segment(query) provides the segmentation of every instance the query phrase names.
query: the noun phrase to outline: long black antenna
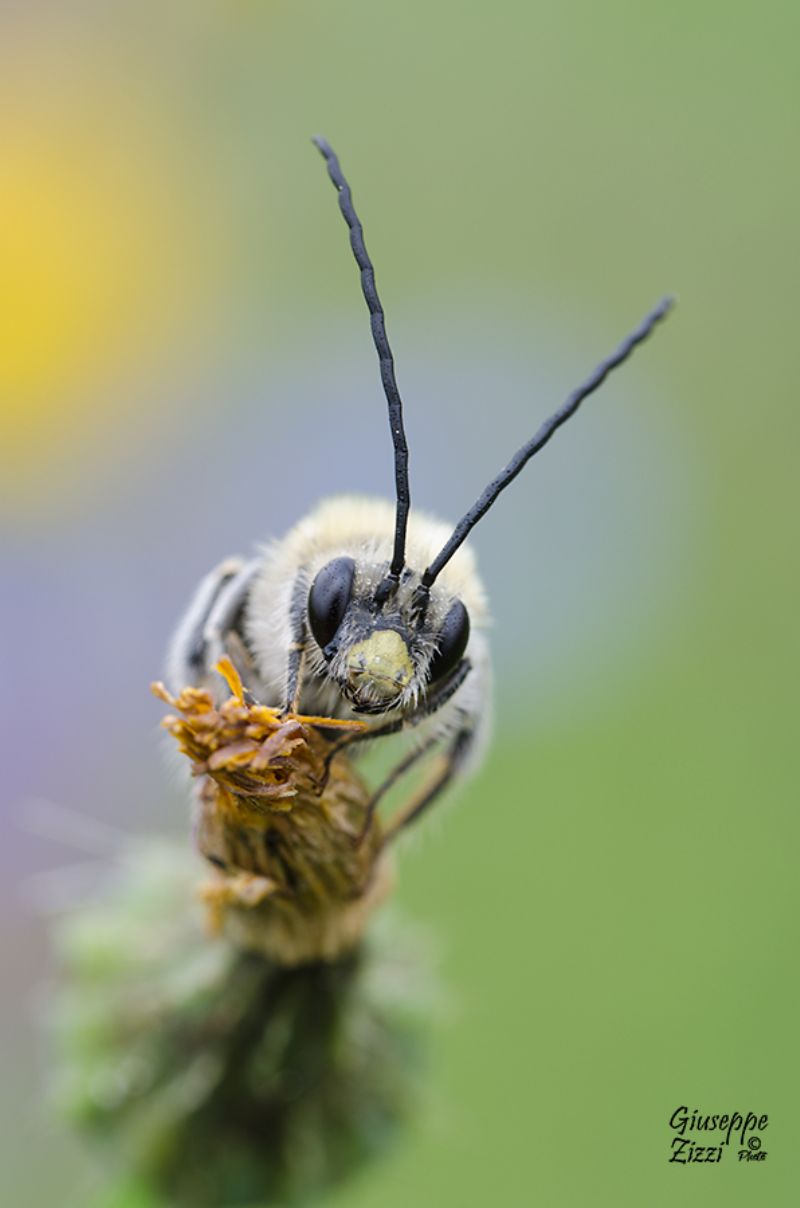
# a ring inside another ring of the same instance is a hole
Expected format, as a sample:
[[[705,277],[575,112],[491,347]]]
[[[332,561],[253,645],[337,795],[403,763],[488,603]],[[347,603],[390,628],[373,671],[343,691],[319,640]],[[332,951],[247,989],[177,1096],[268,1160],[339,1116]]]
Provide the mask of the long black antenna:
[[[612,371],[623,363],[638,345],[648,337],[656,325],[665,318],[676,300],[669,296],[663,299],[626,338],[610,356],[599,364],[585,383],[572,392],[564,404],[548,419],[544,422],[531,440],[520,448],[500,474],[489,484],[476,502],[458,523],[451,537],[422,576],[420,591],[423,597],[442,570],[481,518],[489,509],[503,490],[515,479],[530,459],[545,446],[557,429],[575,413],[584,399],[594,392]]]
[[[403,422],[402,403],[396,380],[393,357],[386,333],[384,312],[376,289],[374,269],[364,243],[363,228],[354,208],[350,187],[341,170],[337,156],[324,138],[316,135],[312,140],[326,161],[329,177],[337,190],[340,209],[350,232],[350,243],[360,271],[362,290],[370,313],[372,334],[379,360],[381,378],[388,405],[390,426],[394,448],[396,499],[396,513],[394,547],[386,593],[398,579],[405,563],[405,546],[410,497],[408,474],[408,450]]]

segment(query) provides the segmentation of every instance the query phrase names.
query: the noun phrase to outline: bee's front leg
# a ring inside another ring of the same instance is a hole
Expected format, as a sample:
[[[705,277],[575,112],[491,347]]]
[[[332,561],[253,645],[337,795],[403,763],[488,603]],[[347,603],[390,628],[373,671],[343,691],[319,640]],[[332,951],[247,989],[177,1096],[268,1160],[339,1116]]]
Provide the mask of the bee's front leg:
[[[432,735],[418,747],[413,750],[392,769],[385,779],[374,792],[368,804],[363,824],[356,841],[358,845],[364,840],[369,832],[375,813],[380,802],[391,788],[427,754],[434,748],[440,740],[438,735]]]
[[[207,664],[210,669],[215,668],[217,663],[226,653],[226,639],[228,635],[235,634],[243,653],[247,653],[243,632],[244,615],[250,589],[261,568],[260,560],[254,559],[243,564],[237,574],[228,582],[220,593],[207,619],[203,634]]]
[[[283,704],[283,713],[298,713],[302,688],[302,674],[304,657],[308,638],[306,617],[307,607],[308,585],[305,573],[300,573],[295,580],[292,589],[289,607],[290,637]]]
[[[217,662],[226,652],[226,639],[233,633],[237,634],[242,650],[245,644],[240,629],[249,589],[260,565],[257,560],[247,561],[240,558],[228,558],[203,579],[179,625],[168,654],[167,676],[174,691],[179,691],[188,686],[201,686],[208,680]]]
[[[396,837],[398,833],[416,819],[431,804],[458,773],[467,758],[475,736],[475,728],[470,725],[459,729],[438,757],[426,781],[389,822],[383,834],[382,845],[386,846]]]

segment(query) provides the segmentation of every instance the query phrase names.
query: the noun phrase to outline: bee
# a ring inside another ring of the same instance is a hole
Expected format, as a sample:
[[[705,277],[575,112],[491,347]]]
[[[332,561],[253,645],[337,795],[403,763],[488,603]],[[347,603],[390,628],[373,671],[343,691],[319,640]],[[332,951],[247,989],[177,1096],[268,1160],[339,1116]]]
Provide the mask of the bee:
[[[490,710],[490,660],[486,636],[488,601],[467,536],[528,462],[669,312],[674,299],[665,297],[516,453],[454,527],[411,508],[407,448],[402,405],[375,276],[349,186],[331,146],[320,136],[313,140],[324,159],[347,227],[370,317],[394,451],[395,503],[356,496],[324,500],[283,538],[264,547],[254,558],[227,558],[200,583],[169,649],[167,677],[173,692],[188,687],[219,694],[214,670],[222,660],[231,660],[243,682],[241,703],[271,707],[279,720],[305,714],[362,724],[343,733],[325,732],[322,760],[325,770],[394,734],[411,734],[410,748],[360,803],[359,833],[382,851],[435,802],[450,783],[475,767],[486,744]],[[271,879],[276,851],[255,859],[237,852],[235,843],[216,851],[208,842],[200,850],[227,875],[242,867]],[[414,784],[376,839],[375,810],[387,791],[408,782]],[[424,760],[428,765],[422,778],[413,774]]]

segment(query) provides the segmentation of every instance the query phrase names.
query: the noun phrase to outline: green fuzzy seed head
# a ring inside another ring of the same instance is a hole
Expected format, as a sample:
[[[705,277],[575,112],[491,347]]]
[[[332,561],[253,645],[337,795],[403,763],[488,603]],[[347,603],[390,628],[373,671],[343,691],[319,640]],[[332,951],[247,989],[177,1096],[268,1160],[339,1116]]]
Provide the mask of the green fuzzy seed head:
[[[161,843],[131,846],[110,894],[61,923],[57,940],[65,972],[53,1019],[58,1051],[56,1096],[67,1113],[105,1140],[116,1155],[124,1186],[106,1208],[174,1208],[299,1202],[330,1187],[386,1145],[413,1104],[422,1018],[429,1019],[433,994],[419,959],[420,941],[386,915],[378,920],[362,947],[337,961],[285,968],[205,936],[194,892],[198,864],[181,846]]]

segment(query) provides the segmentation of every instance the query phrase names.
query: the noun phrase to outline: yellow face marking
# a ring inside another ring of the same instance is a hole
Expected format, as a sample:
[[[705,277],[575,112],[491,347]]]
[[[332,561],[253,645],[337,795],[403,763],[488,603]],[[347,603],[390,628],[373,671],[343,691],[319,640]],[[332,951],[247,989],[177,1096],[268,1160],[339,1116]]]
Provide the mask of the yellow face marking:
[[[406,644],[396,631],[389,629],[375,631],[369,638],[356,644],[349,652],[347,658],[347,676],[353,689],[371,688],[374,693],[385,699],[390,699],[400,694],[410,681],[413,674],[413,664]]]

